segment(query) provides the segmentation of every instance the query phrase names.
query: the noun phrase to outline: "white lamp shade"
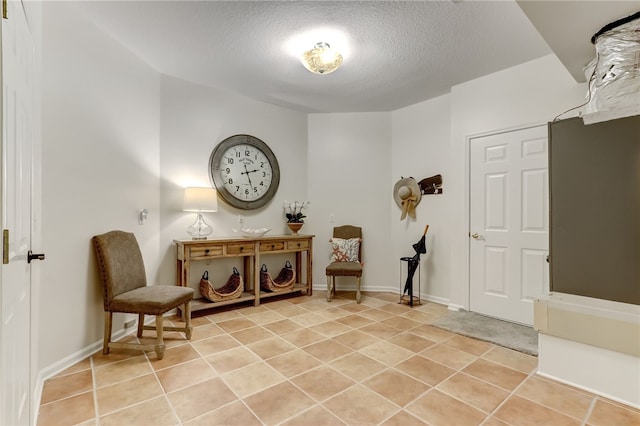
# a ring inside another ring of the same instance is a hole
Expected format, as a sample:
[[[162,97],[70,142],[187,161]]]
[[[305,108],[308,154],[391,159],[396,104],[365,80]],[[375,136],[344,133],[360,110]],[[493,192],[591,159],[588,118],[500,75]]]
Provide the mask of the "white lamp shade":
[[[217,212],[217,193],[214,188],[198,187],[185,188],[184,194],[183,211],[196,212]]]

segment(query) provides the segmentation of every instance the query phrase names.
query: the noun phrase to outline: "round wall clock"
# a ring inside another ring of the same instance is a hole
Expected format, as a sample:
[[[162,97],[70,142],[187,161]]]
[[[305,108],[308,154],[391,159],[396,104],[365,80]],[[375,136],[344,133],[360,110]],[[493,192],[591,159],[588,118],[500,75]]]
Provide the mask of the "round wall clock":
[[[261,140],[253,136],[240,134],[232,136],[219,143],[214,149],[210,157],[209,166],[210,177],[220,197],[231,206],[247,210],[259,208],[269,202],[273,197],[278,189],[280,178],[279,164],[271,149]]]

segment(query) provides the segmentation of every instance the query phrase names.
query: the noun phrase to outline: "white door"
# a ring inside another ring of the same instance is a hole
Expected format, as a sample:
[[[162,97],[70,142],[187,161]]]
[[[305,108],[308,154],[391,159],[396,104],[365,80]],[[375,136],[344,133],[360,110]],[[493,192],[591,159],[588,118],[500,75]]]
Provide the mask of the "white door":
[[[493,317],[528,325],[533,325],[533,300],[548,292],[548,177],[548,147],[546,126],[537,126],[470,139],[470,310]]]
[[[27,256],[31,244],[32,216],[31,182],[32,174],[32,155],[34,116],[33,75],[34,59],[32,38],[21,2],[12,0],[8,4],[8,19],[2,19],[2,162],[2,226],[4,237],[3,261],[0,278],[1,296],[0,312],[2,321],[0,328],[0,425],[25,425],[30,423],[31,380],[30,375],[31,349],[30,345],[31,327],[30,321],[31,289],[31,274]]]

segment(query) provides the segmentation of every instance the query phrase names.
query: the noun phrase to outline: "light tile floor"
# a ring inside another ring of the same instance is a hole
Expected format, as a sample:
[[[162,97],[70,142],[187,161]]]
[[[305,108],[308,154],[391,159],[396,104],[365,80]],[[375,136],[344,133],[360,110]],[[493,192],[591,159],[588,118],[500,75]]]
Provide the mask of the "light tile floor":
[[[194,335],[189,342],[179,333],[168,333],[164,360],[157,360],[154,353],[114,350],[107,356],[98,353],[45,382],[37,425],[292,425],[487,425],[591,425],[595,426],[640,425],[640,411],[536,375],[537,358],[429,326],[434,319],[449,314],[444,306],[428,302],[412,308],[397,303],[399,296],[388,293],[365,293],[361,304],[356,304],[351,293],[340,293],[328,304],[322,291],[311,297],[304,296],[266,302],[257,307],[249,306],[194,317]]]

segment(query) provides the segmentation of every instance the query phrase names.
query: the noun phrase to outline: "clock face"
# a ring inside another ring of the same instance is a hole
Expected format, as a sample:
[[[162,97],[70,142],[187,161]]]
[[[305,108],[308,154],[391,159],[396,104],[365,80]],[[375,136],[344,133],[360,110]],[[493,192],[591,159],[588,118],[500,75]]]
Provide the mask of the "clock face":
[[[211,177],[220,197],[232,206],[243,209],[254,209],[262,206],[272,199],[279,185],[279,165],[273,153],[267,145],[259,139],[249,135],[235,135],[224,140],[215,147],[210,158],[210,173]]]

